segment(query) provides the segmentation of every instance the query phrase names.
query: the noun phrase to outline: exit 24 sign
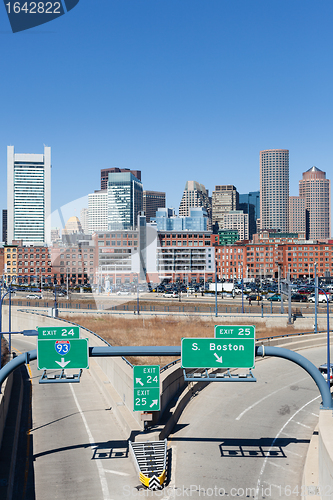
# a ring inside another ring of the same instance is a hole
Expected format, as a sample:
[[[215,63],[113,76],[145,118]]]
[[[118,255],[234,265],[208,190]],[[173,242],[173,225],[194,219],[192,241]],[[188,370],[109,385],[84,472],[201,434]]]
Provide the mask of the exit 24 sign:
[[[133,411],[160,411],[160,365],[138,365],[133,367],[134,398]]]

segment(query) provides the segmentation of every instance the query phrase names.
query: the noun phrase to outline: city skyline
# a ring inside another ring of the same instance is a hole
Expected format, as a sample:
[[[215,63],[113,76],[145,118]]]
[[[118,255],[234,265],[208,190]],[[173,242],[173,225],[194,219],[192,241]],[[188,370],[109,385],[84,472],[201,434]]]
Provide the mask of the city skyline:
[[[283,232],[294,232],[303,231],[311,239],[326,239],[331,237],[330,232],[330,180],[326,178],[326,173],[314,166],[303,173],[303,179],[299,183],[299,190],[300,196],[306,197],[307,218],[306,227],[298,229],[302,215],[298,215],[298,221],[295,226],[296,211],[293,218],[289,217],[289,203],[293,203],[293,207],[296,208],[297,196],[288,196],[289,190],[289,150],[272,149],[260,151],[259,169],[261,178],[261,190],[265,196],[259,196],[259,200],[266,209],[270,219],[260,226],[262,230],[279,230]],[[57,218],[61,214],[61,223],[59,227],[63,228],[68,218],[74,216],[81,218],[81,214],[85,211],[89,222],[88,209],[90,207],[91,217],[89,232],[104,230],[108,228],[107,220],[103,220],[110,210],[106,207],[113,205],[111,200],[107,201],[108,197],[107,189],[93,191],[86,197],[82,197],[78,200],[73,200],[71,204],[74,212],[63,214],[62,207],[55,214]],[[230,185],[222,186],[215,186],[209,202],[208,195],[209,191],[197,181],[187,180],[179,206],[179,216],[182,209],[185,194],[189,197],[186,203],[190,206],[192,197],[198,196],[197,191],[203,190],[209,204],[208,211],[213,209],[212,225],[210,219],[208,227],[213,227],[215,222],[215,232],[217,228],[216,222],[221,215],[217,216],[218,210],[216,203],[216,195],[222,190],[232,190],[235,194],[232,202],[226,198],[223,202],[225,206],[222,211],[226,213],[231,210],[240,210],[244,209],[244,213],[248,213],[249,207],[239,204],[239,195],[243,198],[250,197],[261,191],[238,194],[237,186]],[[164,193],[144,190],[143,183],[138,179],[141,179],[141,171],[112,167],[100,170],[101,186],[105,186],[109,175],[114,178],[131,177],[139,185],[142,192],[157,195],[163,195],[162,206],[158,207],[155,199],[156,208],[161,208],[165,202]],[[44,146],[44,155],[26,153],[14,155],[14,146],[8,146],[8,152],[12,152],[13,158],[42,160],[51,148]],[[311,176],[311,185],[316,182],[316,189],[312,188],[301,192],[301,186],[306,182],[304,179]],[[318,208],[315,216],[312,206],[324,203],[326,208],[319,213]],[[279,195],[268,196],[267,188],[271,192],[281,193],[283,191],[283,202],[279,203]],[[325,200],[321,197],[313,201],[313,193],[317,198],[323,189],[325,189]],[[8,177],[8,193],[12,192],[12,183]],[[243,226],[239,226],[243,239],[249,228],[244,232]],[[232,229],[229,221],[225,228],[219,223],[221,229]],[[136,211],[144,209],[142,199]],[[52,217],[52,227],[58,227],[54,222],[54,212]],[[278,212],[279,220],[271,222]],[[197,206],[198,201],[193,199],[193,207]],[[119,207],[114,206],[115,213],[119,213]],[[281,206],[286,206],[282,217]],[[279,225],[280,218],[284,220],[283,225]],[[286,187],[282,189],[282,182],[286,182]],[[238,225],[240,221],[236,222],[234,213],[234,224]],[[316,231],[312,228],[316,220]],[[49,190],[51,193],[51,184],[49,179]],[[8,176],[11,171],[8,165]],[[245,224],[249,225],[249,218]],[[325,221],[322,220],[325,212]],[[135,227],[132,221],[130,226]],[[215,217],[214,214],[214,202],[215,204]],[[101,208],[104,213],[102,217]],[[225,191],[225,196],[229,191]],[[279,205],[279,209],[274,208]],[[313,177],[317,178],[314,182]],[[324,228],[320,227],[324,224]]]
[[[129,4],[111,1],[92,12],[88,2],[80,2],[73,11],[47,25],[12,35],[6,15],[0,17],[0,29],[3,42],[2,64],[7,76],[0,84],[4,97],[0,127],[0,156],[3,167],[6,163],[6,146],[13,143],[18,151],[37,152],[43,143],[53,147],[52,191],[52,211],[90,192],[92,184],[98,190],[101,168],[115,167],[142,170],[142,180],[146,190],[166,191],[168,206],[178,207],[186,180],[194,179],[201,183],[212,193],[215,185],[235,184],[240,194],[259,189],[258,152],[263,149],[284,148],[290,150],[290,196],[298,195],[297,185],[302,173],[315,165],[329,176],[333,157],[330,146],[332,131],[331,66],[333,5],[327,1],[317,6],[309,1],[302,2],[301,13],[298,5],[288,1],[274,2],[240,0],[236,2],[187,0],[162,2],[138,0]],[[41,61],[48,61],[37,80],[35,70]],[[0,186],[0,194],[6,207],[6,190]],[[25,74],[23,91],[17,73]]]

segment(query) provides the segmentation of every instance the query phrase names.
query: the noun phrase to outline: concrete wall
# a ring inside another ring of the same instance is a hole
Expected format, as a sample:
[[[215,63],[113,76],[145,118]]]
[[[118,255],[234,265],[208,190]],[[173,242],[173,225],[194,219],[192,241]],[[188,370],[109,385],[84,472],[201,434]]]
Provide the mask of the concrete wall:
[[[1,388],[0,401],[0,449],[1,447],[2,441],[5,424],[8,411],[8,409],[11,393],[13,378],[13,372],[6,380],[2,386]]]
[[[318,442],[319,468],[319,475],[320,497],[326,500],[333,500],[333,431],[332,433],[333,418],[331,410],[321,410],[319,418],[319,438]]]

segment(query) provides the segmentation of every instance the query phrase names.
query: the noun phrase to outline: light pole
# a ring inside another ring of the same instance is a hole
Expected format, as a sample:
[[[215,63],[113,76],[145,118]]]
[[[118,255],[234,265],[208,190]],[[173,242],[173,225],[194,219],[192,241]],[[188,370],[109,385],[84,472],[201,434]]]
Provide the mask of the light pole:
[[[329,300],[326,291],[316,285],[315,284],[315,288],[316,288],[324,293],[326,297],[327,309],[327,382],[329,390],[330,390],[330,376],[331,372],[330,367],[330,340],[329,335],[330,331],[329,322]]]
[[[5,298],[8,293],[11,297],[11,286],[10,286],[8,291],[0,298],[0,367],[1,369],[2,355],[2,308],[3,302]],[[8,331],[11,332],[11,299],[9,302],[9,327]],[[11,335],[9,332],[9,351],[11,354]]]
[[[241,285],[242,301],[242,314],[244,314],[244,296],[243,292],[244,288],[243,279],[243,269],[242,267],[241,280]]]
[[[137,274],[137,312],[138,316],[140,314],[139,299],[139,274]]]
[[[281,270],[281,263],[277,262],[278,268],[278,293],[280,294],[281,308],[281,314],[285,313],[284,312],[283,301],[283,299],[281,291],[281,276],[280,278]]]
[[[315,262],[314,267],[314,276],[315,282],[314,280],[315,288],[315,317],[314,332],[317,333],[318,329],[318,315],[317,317],[318,311],[318,285],[317,266],[317,262]]]
[[[217,299],[217,263],[215,260],[215,315],[217,318],[218,314]]]

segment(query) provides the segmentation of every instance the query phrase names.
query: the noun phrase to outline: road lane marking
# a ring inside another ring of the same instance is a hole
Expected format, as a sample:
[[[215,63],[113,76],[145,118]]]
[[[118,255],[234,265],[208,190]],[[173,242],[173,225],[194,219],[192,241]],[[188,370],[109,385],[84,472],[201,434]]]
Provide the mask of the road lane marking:
[[[269,461],[268,464],[272,465],[278,468],[282,469],[286,471],[291,472],[295,474],[296,472],[290,469],[291,468],[286,468],[279,464],[277,464],[273,462]]]
[[[311,429],[311,427],[300,422],[296,421],[294,421],[295,423],[306,428]]]
[[[247,412],[252,409],[263,401],[280,391],[284,390],[289,387],[307,379],[309,377],[305,377],[303,378],[298,380],[281,388],[277,389],[279,390],[274,391],[267,395],[262,398],[247,408],[236,417],[236,420],[240,420],[244,415]]]
[[[306,403],[291,416],[285,423],[281,428],[273,440],[271,446],[268,451],[269,452],[274,447],[275,443],[278,438],[283,432],[285,428],[299,412],[303,410],[305,407],[321,397],[321,395],[319,395],[314,398]],[[261,482],[261,478],[263,474],[268,460],[268,456],[267,456],[264,461],[261,469],[259,475],[257,482],[256,494],[255,495],[254,500],[258,500],[258,496]]]
[[[103,500],[111,500],[110,498],[108,486],[103,466],[100,459],[96,458],[95,460],[98,471],[100,481],[103,495]],[[82,419],[87,432],[91,448],[93,451],[96,447],[96,443],[91,432],[81,408],[73,388],[72,384],[69,384],[75,402]]]
[[[123,476],[129,476],[130,474],[123,472],[112,470],[104,469],[104,471],[110,473]]]
[[[302,455],[297,453],[290,450],[288,450],[287,453],[300,457],[304,456]]]

